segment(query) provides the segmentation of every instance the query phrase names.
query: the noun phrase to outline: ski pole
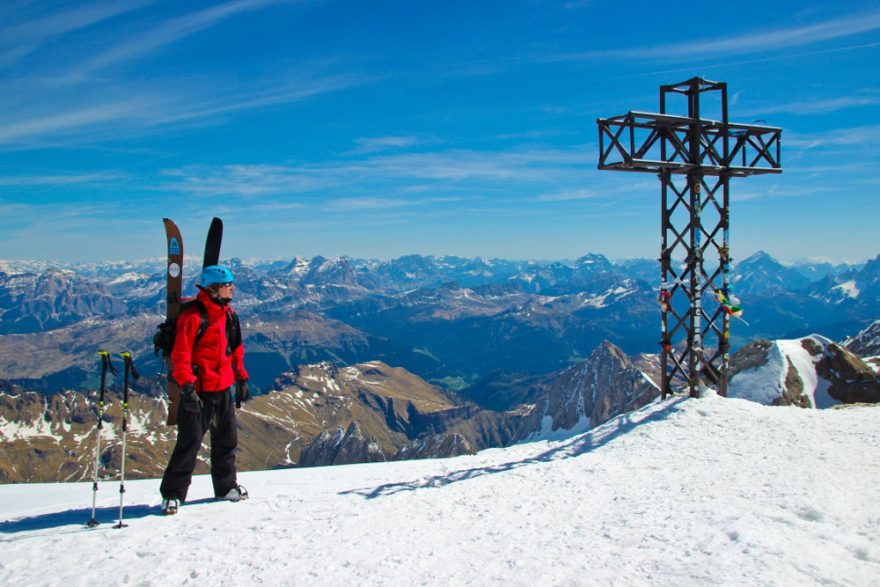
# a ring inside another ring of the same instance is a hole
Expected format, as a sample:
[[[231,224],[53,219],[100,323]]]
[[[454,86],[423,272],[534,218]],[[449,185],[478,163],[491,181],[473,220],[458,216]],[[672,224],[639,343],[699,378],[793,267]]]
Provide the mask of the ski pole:
[[[122,528],[126,526],[123,521],[125,467],[126,453],[126,439],[128,412],[129,373],[137,380],[141,377],[135,368],[132,360],[132,356],[130,352],[123,352],[119,354],[123,358],[125,367],[124,370],[123,401],[122,408],[123,412],[122,421],[122,447],[120,477],[120,499],[119,522],[114,528]]]
[[[98,480],[100,456],[101,435],[103,426],[104,413],[105,403],[104,399],[106,387],[106,377],[108,369],[114,375],[118,374],[110,359],[110,352],[99,349],[98,353],[101,357],[101,376],[99,393],[98,412],[98,418],[96,432],[96,442],[95,461],[93,481],[93,489],[92,512],[91,519],[85,524],[89,527],[97,526],[99,523],[96,518],[96,496],[98,489]]]

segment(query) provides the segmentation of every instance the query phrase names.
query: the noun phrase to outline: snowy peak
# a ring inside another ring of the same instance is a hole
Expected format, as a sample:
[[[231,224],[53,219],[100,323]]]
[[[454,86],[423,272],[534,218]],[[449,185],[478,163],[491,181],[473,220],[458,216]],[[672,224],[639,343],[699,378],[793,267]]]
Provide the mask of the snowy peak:
[[[731,379],[728,393],[729,397],[742,398],[768,405],[794,405],[802,407],[827,408],[840,403],[869,402],[875,403],[880,400],[880,376],[867,364],[847,349],[821,336],[813,335],[800,339],[753,342],[739,350],[731,360]]]
[[[809,290],[809,295],[814,298],[830,304],[845,306],[864,306],[871,309],[876,316],[876,301],[880,293],[880,255],[859,269],[853,269],[833,276],[829,276],[814,284]]]
[[[588,253],[588,254],[577,259],[574,266],[581,271],[598,272],[610,273],[613,270],[612,265],[605,255],[594,253]]]
[[[798,271],[784,265],[765,252],[760,251],[735,265],[731,281],[737,294],[741,296],[768,295],[779,292],[804,289],[809,286],[809,280]]]
[[[327,284],[349,286],[353,286],[357,285],[353,269],[350,260],[346,257],[341,257],[334,259],[327,259],[318,255],[312,259],[305,274],[302,279],[302,284]]]

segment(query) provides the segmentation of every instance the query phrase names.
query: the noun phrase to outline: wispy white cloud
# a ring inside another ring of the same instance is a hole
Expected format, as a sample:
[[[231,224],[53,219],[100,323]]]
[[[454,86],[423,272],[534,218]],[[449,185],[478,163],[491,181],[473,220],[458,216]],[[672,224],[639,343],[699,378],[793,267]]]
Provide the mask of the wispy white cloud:
[[[593,190],[585,189],[579,189],[575,190],[552,194],[546,194],[538,196],[536,199],[543,202],[560,202],[592,199],[597,197],[600,195]]]
[[[541,148],[515,149],[504,151],[476,151],[457,149],[426,153],[409,153],[384,157],[377,157],[369,161],[371,168],[398,177],[416,177],[424,179],[448,181],[468,180],[505,180],[528,181],[542,180],[550,175],[557,175],[563,171],[592,165],[592,151],[582,145],[569,148]]]
[[[69,109],[58,113],[34,116],[30,118],[8,122],[0,121],[0,144],[14,143],[34,138],[60,134],[68,134],[84,128],[106,127],[110,123],[126,120],[142,120],[145,114],[152,111],[155,104],[150,98],[133,98],[116,102],[111,102],[89,107]],[[18,118],[25,118],[21,113]]]
[[[880,125],[864,125],[858,127],[834,129],[829,131],[808,133],[798,132],[790,132],[785,134],[785,145],[789,147],[802,148],[831,147],[864,147],[873,146],[880,142]]]
[[[184,168],[163,171],[163,176],[171,179],[163,189],[201,196],[238,195],[248,197],[256,197],[275,194],[295,194],[308,192],[327,187],[327,182],[315,177],[305,169],[273,165],[227,165],[221,167],[189,166]]]
[[[612,58],[657,60],[664,61],[711,57],[722,55],[727,56],[757,53],[767,53],[788,48],[814,44],[825,41],[848,37],[880,29],[880,11],[866,12],[804,26],[781,28],[714,40],[700,40],[682,43],[629,48],[623,48],[553,55],[547,57],[547,61],[589,61]]]
[[[389,135],[377,137],[364,137],[355,139],[355,142],[358,146],[356,153],[366,153],[396,149],[410,148],[416,146],[420,143],[420,139],[414,136],[408,136]]]
[[[193,124],[219,124],[224,122],[226,115],[259,108],[296,103],[324,94],[347,90],[366,82],[362,76],[341,74],[323,78],[255,84],[257,89],[244,91],[219,87],[210,92],[207,88],[154,88],[138,91],[137,87],[115,87],[112,92],[123,97],[116,99],[89,100],[90,94],[79,96],[74,100],[88,105],[71,104],[67,102],[49,102],[47,112],[32,112],[29,104],[6,110],[6,121],[0,111],[0,145],[19,144],[48,139],[81,144],[111,136],[115,139],[156,133],[163,129],[171,129]],[[45,107],[41,102],[36,107]]]
[[[76,7],[44,16],[35,20],[3,27],[3,33],[0,37],[0,66],[7,66],[23,58],[57,37],[85,28],[140,8],[152,2],[154,0],[138,0],[125,2],[101,2]]]
[[[346,90],[367,82],[367,78],[357,74],[339,74],[323,78],[311,79],[302,79],[281,83],[276,82],[250,92],[235,92],[215,97],[205,95],[189,100],[184,100],[180,96],[173,108],[167,108],[154,116],[157,124],[177,123],[189,120],[212,118],[228,113],[275,105],[295,103],[323,94]]]
[[[707,41],[663,46],[655,48],[663,57],[690,57],[711,54],[723,54],[727,55],[760,52],[768,52],[785,48],[807,45],[829,40],[851,36],[880,29],[880,12],[874,11],[864,14],[860,14],[800,27],[784,28],[713,41]],[[643,52],[640,56],[648,56]]]
[[[420,198],[393,198],[371,197],[356,197],[354,198],[342,198],[329,201],[326,206],[330,209],[340,211],[375,210],[385,210],[397,208],[424,206],[435,204],[442,204],[458,202],[464,198],[454,197]]]
[[[101,54],[79,65],[76,69],[77,74],[82,75],[114,65],[126,62],[146,56],[184,38],[209,28],[221,21],[239,14],[279,3],[282,0],[234,0],[168,21],[149,31],[133,37],[121,44],[102,52]]]
[[[387,198],[369,197],[362,198],[343,198],[329,202],[328,206],[334,209],[348,211],[356,210],[379,209],[386,209],[404,207],[414,204],[405,200]]]
[[[746,116],[754,116],[784,113],[790,114],[805,115],[825,114],[846,109],[880,104],[880,96],[850,96],[790,102],[772,105],[751,110],[741,113]]]
[[[37,186],[59,186],[72,185],[95,184],[118,181],[127,178],[130,174],[114,171],[74,174],[44,174],[8,176],[0,176],[0,186],[32,187]]]
[[[164,176],[170,179],[163,189],[201,195],[239,194],[251,197],[293,194],[357,194],[381,184],[386,192],[392,191],[396,194],[441,193],[456,186],[469,186],[470,190],[501,190],[527,184],[562,186],[582,182],[586,172],[594,167],[590,151],[580,145],[568,148],[536,148],[493,152],[464,150],[451,150],[370,156],[365,158],[344,158],[307,165],[230,165],[218,167],[195,166],[165,171]],[[359,201],[374,207],[376,197],[353,196],[352,205]],[[436,195],[434,199],[418,198],[422,202],[437,202]]]

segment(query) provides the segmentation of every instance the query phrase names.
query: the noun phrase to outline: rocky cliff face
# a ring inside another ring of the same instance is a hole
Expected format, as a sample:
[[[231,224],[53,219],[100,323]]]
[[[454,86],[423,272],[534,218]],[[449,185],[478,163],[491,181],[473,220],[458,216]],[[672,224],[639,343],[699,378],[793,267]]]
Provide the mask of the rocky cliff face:
[[[517,436],[521,438],[538,435],[545,435],[557,431],[581,431],[597,426],[620,414],[641,407],[659,395],[659,388],[649,377],[644,374],[620,348],[606,341],[596,349],[585,361],[551,376],[539,385],[533,403],[523,406],[519,411],[524,415]]]
[[[455,433],[424,435],[410,442],[399,450],[392,456],[391,460],[402,460],[432,458],[447,458],[469,454],[473,454],[477,451],[461,434]]]
[[[374,440],[365,438],[356,422],[351,422],[346,431],[339,427],[333,432],[323,431],[307,446],[301,451],[299,465],[305,467],[355,463],[382,462],[386,460],[385,454]]]
[[[845,340],[842,344],[850,351],[863,359],[880,358],[880,320],[877,320],[856,335]]]

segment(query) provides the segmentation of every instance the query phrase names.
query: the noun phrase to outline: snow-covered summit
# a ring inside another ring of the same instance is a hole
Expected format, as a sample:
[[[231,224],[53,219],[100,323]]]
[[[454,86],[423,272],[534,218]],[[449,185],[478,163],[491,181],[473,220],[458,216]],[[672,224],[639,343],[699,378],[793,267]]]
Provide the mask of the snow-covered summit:
[[[13,585],[336,585],[876,585],[880,563],[880,503],[876,489],[880,471],[880,410],[872,406],[820,411],[766,406],[742,400],[709,397],[701,399],[673,398],[618,417],[589,432],[558,441],[542,441],[450,459],[269,471],[239,475],[252,499],[237,504],[213,501],[209,477],[198,476],[178,516],[159,515],[158,480],[126,482],[125,528],[114,529],[119,509],[118,482],[102,482],[98,492],[97,529],[83,528],[91,513],[92,483],[0,486],[0,529],[5,547],[0,551],[0,584]]]
[[[815,334],[799,339],[768,341],[757,341],[742,348],[733,358],[732,365],[734,373],[730,382],[729,397],[746,399],[768,405],[798,405],[802,407],[827,408],[843,402],[875,402],[880,400],[880,379],[875,371],[854,353],[822,336]]]

